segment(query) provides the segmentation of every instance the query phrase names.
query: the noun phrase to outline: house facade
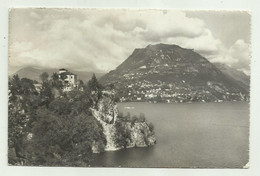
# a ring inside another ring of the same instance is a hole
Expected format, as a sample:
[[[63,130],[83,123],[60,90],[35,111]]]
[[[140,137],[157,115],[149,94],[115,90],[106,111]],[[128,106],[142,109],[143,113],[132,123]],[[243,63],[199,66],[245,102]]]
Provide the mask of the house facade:
[[[63,85],[64,86],[63,91],[70,91],[77,87],[77,75],[68,71],[67,69],[61,68],[63,69],[59,69],[58,75],[60,80],[62,81]]]

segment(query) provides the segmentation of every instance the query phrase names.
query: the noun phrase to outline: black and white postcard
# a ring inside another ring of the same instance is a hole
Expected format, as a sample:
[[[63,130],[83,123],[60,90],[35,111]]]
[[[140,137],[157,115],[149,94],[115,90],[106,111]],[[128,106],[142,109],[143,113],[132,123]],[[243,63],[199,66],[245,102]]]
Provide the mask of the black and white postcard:
[[[107,167],[146,168],[249,168],[249,136],[250,126],[249,122],[251,39],[251,11],[198,11],[161,9],[153,10],[146,9],[34,8],[11,8],[9,12],[9,52],[8,75],[8,165],[13,166]]]

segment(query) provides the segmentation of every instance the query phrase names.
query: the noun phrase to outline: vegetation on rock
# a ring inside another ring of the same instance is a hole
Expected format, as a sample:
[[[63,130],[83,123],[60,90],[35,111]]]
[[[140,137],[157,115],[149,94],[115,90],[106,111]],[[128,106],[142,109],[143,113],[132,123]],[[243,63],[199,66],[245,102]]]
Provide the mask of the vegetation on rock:
[[[39,92],[37,92],[33,81],[25,78],[21,79],[16,75],[9,79],[9,111],[8,126],[9,164],[15,165],[39,165],[54,166],[58,165],[81,166],[86,166],[91,159],[93,142],[95,143],[99,151],[103,151],[106,144],[106,140],[103,131],[102,127],[98,121],[92,116],[90,109],[96,100],[94,96],[89,93],[95,87],[97,82],[92,81],[91,88],[86,84],[86,90],[82,91],[76,90],[66,93],[62,93],[58,98],[54,98],[54,89],[58,89],[60,93],[62,88],[54,74],[50,80],[47,74],[43,73],[41,76],[42,82],[42,86]]]
[[[142,147],[152,145],[154,145],[156,142],[154,134],[154,127],[150,122],[149,125],[146,121],[145,115],[141,113],[139,117],[135,116],[130,117],[132,116],[128,113],[125,117],[123,114],[119,114],[118,119],[115,124],[116,130],[116,136],[115,138],[117,146],[126,148],[129,147]]]
[[[42,81],[41,87],[38,91],[35,86],[37,82],[24,78],[20,79],[18,74],[9,79],[8,134],[8,162],[12,165],[73,166],[88,166],[93,157],[93,153],[98,153],[105,150],[108,142],[113,143],[119,148],[125,147],[144,146],[152,145],[155,141],[153,128],[149,127],[143,114],[139,118],[134,117],[118,115],[115,101],[116,97],[109,86],[110,91],[105,91],[94,75],[90,81],[86,84],[80,81],[80,87],[68,92],[62,91],[63,87],[55,72],[50,78],[46,72],[40,75]],[[101,117],[96,117],[94,111]],[[137,138],[132,137],[137,135]],[[103,129],[109,127],[108,129]]]

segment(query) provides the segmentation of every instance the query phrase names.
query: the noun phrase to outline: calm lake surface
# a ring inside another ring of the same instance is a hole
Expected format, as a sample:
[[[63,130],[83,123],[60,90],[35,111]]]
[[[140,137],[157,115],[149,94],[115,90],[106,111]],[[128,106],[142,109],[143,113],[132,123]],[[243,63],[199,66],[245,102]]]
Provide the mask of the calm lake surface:
[[[121,103],[118,105],[119,111],[125,114],[129,112],[133,115],[138,115],[144,113],[148,121],[153,123],[155,127],[155,132],[157,140],[157,144],[153,146],[145,148],[137,148],[125,149],[118,151],[113,151],[96,154],[93,162],[90,166],[125,167],[180,167],[184,168],[189,167],[220,168],[233,168],[242,167],[249,161],[249,105],[247,102],[201,103],[196,103],[188,104],[184,103],[174,104],[161,104],[139,103]]]

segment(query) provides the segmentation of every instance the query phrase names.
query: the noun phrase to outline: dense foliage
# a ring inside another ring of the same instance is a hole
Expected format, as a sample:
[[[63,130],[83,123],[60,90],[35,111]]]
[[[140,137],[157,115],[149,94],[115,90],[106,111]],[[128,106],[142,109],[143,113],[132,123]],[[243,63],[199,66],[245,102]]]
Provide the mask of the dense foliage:
[[[101,97],[102,86],[97,81],[95,75],[85,86],[82,81],[78,82],[81,87],[70,92],[66,93],[62,91],[62,84],[55,73],[50,78],[47,73],[43,73],[40,77],[42,81],[40,91],[35,88],[36,82],[26,78],[21,79],[16,75],[9,79],[8,135],[9,155],[9,164],[16,165],[35,165],[56,166],[61,165],[66,166],[87,166],[91,159],[93,143],[94,143],[100,152],[105,149],[106,141],[101,124],[91,115],[90,108],[94,106]]]

